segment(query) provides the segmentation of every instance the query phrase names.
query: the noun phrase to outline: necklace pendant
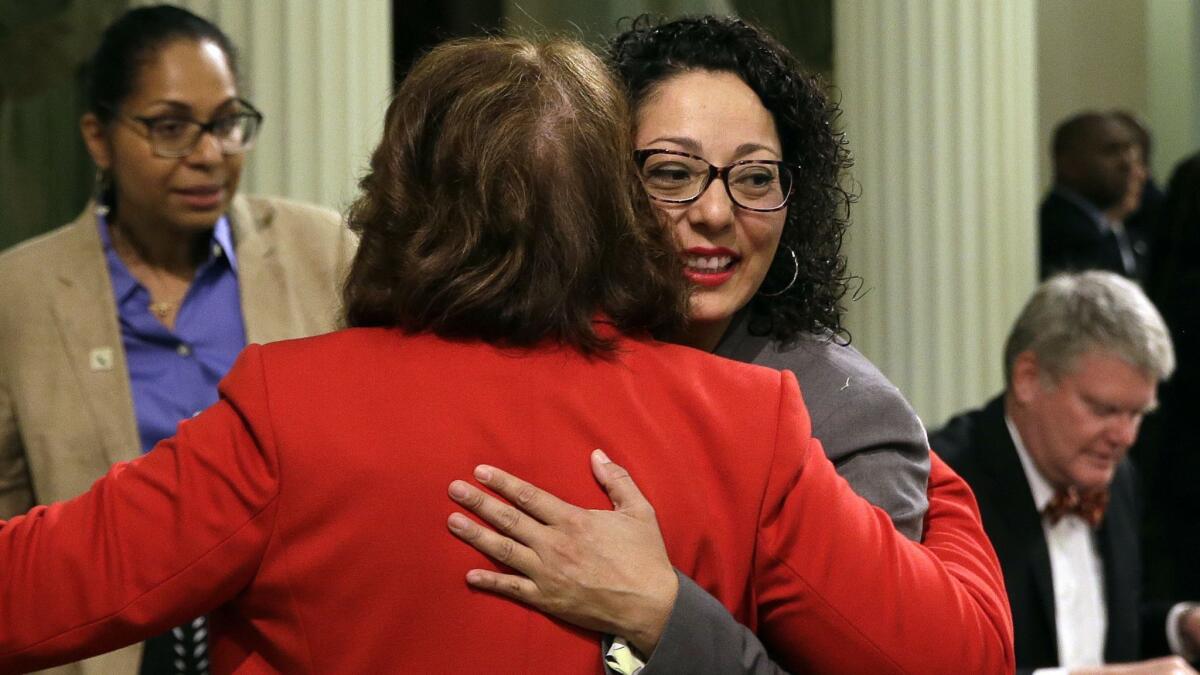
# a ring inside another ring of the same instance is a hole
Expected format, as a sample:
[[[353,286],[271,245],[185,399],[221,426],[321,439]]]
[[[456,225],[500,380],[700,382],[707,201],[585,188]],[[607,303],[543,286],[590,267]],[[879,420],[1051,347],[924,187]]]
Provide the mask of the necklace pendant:
[[[160,302],[151,302],[148,306],[149,311],[160,320],[165,320],[175,308],[175,303],[158,301]]]

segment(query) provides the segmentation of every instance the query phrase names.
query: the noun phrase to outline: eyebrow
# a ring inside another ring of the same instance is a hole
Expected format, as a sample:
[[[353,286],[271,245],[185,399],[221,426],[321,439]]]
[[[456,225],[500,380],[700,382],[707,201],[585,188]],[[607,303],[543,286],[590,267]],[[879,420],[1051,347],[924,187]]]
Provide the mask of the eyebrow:
[[[1143,415],[1144,416],[1154,412],[1160,406],[1157,397],[1145,406],[1140,408],[1133,408],[1104,402],[1087,394],[1081,394],[1086,403],[1091,406],[1101,408],[1107,408],[1122,412],[1129,412]]]
[[[687,137],[665,136],[661,136],[647,142],[647,146],[652,146],[657,143],[663,142],[667,142],[682,146],[689,152],[699,154],[702,149],[699,143],[693,139]]]
[[[147,103],[146,108],[158,105],[164,105],[176,110],[191,112],[193,109],[191,105],[181,101],[170,99],[158,99]],[[238,97],[229,97],[214,108],[214,111],[220,111],[234,105],[238,104],[240,100]]]
[[[665,142],[673,143],[683,147],[686,151],[702,156],[702,145],[694,139],[688,137],[668,136],[661,136],[647,142],[647,146],[651,146],[656,143]],[[739,159],[756,151],[766,151],[777,157],[781,157],[781,153],[773,148],[757,143],[749,142],[737,146],[734,153],[734,159]]]
[[[781,153],[773,148],[757,143],[744,143],[739,145],[735,151],[735,157],[739,158],[757,151],[765,151],[771,153],[777,157],[781,157]]]

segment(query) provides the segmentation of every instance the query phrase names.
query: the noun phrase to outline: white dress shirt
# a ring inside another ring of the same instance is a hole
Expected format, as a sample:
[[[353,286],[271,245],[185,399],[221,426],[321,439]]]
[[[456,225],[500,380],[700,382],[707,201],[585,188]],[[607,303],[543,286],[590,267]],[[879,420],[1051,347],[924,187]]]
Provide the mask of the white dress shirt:
[[[1107,613],[1103,589],[1104,583],[1103,566],[1091,528],[1080,518],[1073,514],[1064,517],[1052,527],[1044,517],[1042,525],[1050,557],[1052,584],[1054,591],[1056,632],[1060,667],[1034,670],[1034,675],[1066,675],[1070,669],[1103,664],[1104,643],[1107,627]],[[1055,490],[1039,471],[1029,455],[1014,424],[1006,413],[1005,422],[1017,452],[1039,513],[1043,511],[1054,496]],[[1200,607],[1198,603],[1182,602],[1174,605],[1168,614],[1164,627],[1171,652],[1192,661],[1198,656],[1184,650],[1180,623],[1184,613]]]
[[[1107,627],[1103,566],[1091,527],[1077,515],[1070,514],[1051,525],[1043,517],[1042,526],[1049,553],[1055,610],[1055,621],[1060,669],[1047,669],[1034,671],[1040,673],[1065,672],[1072,668],[1103,665],[1104,644]],[[1011,420],[1006,414],[1005,421],[1021,462],[1038,511],[1042,512],[1054,496],[1055,490],[1036,468]]]

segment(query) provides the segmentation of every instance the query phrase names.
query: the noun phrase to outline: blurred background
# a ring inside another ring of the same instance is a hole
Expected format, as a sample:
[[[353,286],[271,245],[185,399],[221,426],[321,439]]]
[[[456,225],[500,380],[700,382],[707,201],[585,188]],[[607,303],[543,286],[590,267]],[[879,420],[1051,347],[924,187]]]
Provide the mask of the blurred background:
[[[566,34],[598,45],[641,12],[736,14],[761,24],[828,81],[845,110],[841,119],[857,161],[849,179],[859,193],[845,250],[851,271],[859,277],[853,297],[847,298],[853,342],[903,390],[931,428],[954,412],[981,403],[1001,389],[1000,352],[1008,327],[1036,281],[1036,208],[1049,183],[1049,135],[1056,122],[1080,109],[1124,109],[1143,117],[1154,136],[1153,173],[1162,183],[1179,160],[1200,148],[1200,0],[426,0],[189,0],[176,3],[216,21],[241,49],[244,91],[267,116],[263,133],[249,157],[242,190],[288,196],[344,210],[379,132],[391,86],[424,48],[450,37],[508,30],[525,35]],[[79,136],[80,69],[110,19],[137,2],[125,0],[0,0],[0,249],[49,230],[77,216],[91,192],[95,177]]]

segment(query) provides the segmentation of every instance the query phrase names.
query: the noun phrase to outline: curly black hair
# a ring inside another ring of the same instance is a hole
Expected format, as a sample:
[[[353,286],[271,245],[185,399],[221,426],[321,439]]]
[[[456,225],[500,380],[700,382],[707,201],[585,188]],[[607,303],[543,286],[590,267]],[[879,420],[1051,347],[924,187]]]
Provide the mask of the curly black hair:
[[[779,295],[756,294],[749,304],[751,331],[788,344],[803,332],[825,334],[849,342],[849,334],[841,323],[848,282],[841,246],[853,197],[842,186],[843,173],[853,163],[844,136],[833,126],[841,111],[827,94],[820,78],[805,73],[800,63],[788,50],[763,31],[737,18],[706,16],[665,21],[647,14],[632,20],[632,27],[610,40],[607,58],[625,83],[635,111],[661,82],[684,72],[698,70],[729,72],[738,76],[756,93],[773,118],[782,143],[784,160],[799,166],[781,238],[781,245],[761,288],[770,291],[786,287],[798,265],[795,284]],[[795,251],[797,266],[785,247]]]

